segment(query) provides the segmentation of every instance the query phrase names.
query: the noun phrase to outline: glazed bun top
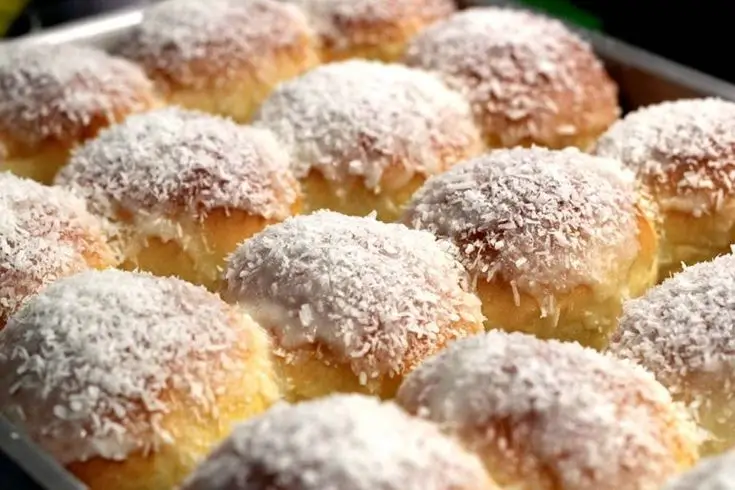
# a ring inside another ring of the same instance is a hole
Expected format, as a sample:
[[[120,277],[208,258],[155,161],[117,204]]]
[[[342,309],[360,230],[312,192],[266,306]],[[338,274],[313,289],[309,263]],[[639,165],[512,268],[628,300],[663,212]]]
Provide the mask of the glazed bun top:
[[[14,311],[32,294],[45,285],[61,277],[87,268],[87,260],[103,262],[115,260],[105,242],[102,223],[88,212],[84,201],[62,189],[44,186],[38,183],[3,172],[0,176],[0,329],[4,325],[8,315]]]
[[[392,403],[360,395],[336,395],[318,400],[292,405],[279,405],[264,414],[237,427],[227,441],[215,451],[183,485],[182,490],[497,490],[488,478],[479,460],[465,452],[459,445],[441,434],[433,425],[409,416]]]
[[[654,488],[683,465],[694,460],[698,435],[694,424],[674,405],[668,392],[648,372],[634,365],[574,343],[542,340],[526,334],[491,331],[487,334],[456,341],[437,356],[427,361],[406,378],[397,395],[397,402],[411,413],[423,415],[488,450],[510,451],[519,468],[536,468],[549,473],[559,488],[610,490],[620,488],[643,489]]]
[[[25,429],[33,439],[64,464],[97,457],[119,461],[138,451],[145,453],[170,440],[170,435],[162,422],[172,407],[186,403],[187,410],[206,415],[217,409],[216,398],[228,376],[242,377],[237,360],[248,348],[243,317],[215,295],[178,279],[154,277],[146,274],[106,270],[83,272],[57,281],[29,300],[10,320],[0,335],[0,403],[2,413]]]
[[[578,112],[586,117],[593,112],[601,111],[611,118],[618,116],[617,90],[589,45],[557,20],[525,11],[498,7],[478,7],[461,11],[427,28],[409,45],[405,59],[408,64],[443,74],[465,91],[479,112],[502,117],[506,122],[517,123],[526,122],[531,134],[540,131],[541,115],[563,112]],[[574,134],[578,129],[572,118],[568,127],[556,128],[562,133]]]
[[[706,262],[694,265],[668,279],[642,297],[628,301],[624,306],[619,329],[611,339],[610,350],[619,356],[642,364],[655,374],[659,380],[677,395],[686,393],[698,387],[716,386],[721,385],[728,386],[735,381],[732,367],[735,362],[735,327],[732,321],[735,311],[735,255],[727,254]],[[721,395],[730,398],[728,392]]]
[[[173,107],[132,116],[122,123],[106,130],[73,153],[71,160],[57,178],[57,183],[67,185],[86,197],[92,205],[110,215],[109,205],[126,211],[173,215],[180,213],[202,216],[217,208],[241,210],[270,219],[287,217],[299,194],[297,183],[291,172],[289,156],[269,131],[236,124],[228,119]]]
[[[317,170],[329,180],[336,181],[352,176],[362,177],[367,188],[376,188],[400,185],[404,182],[386,182],[380,179],[387,173],[405,175],[406,181],[415,174],[430,175],[443,171],[453,154],[464,155],[467,147],[479,146],[480,136],[474,125],[468,104],[461,96],[448,88],[436,77],[423,71],[392,64],[361,60],[352,60],[321,66],[296,79],[281,84],[264,103],[256,117],[256,124],[273,130],[286,145],[294,157],[295,173],[298,178],[306,177],[311,170]]]
[[[265,53],[291,53],[304,43],[311,43],[311,31],[305,14],[297,7],[274,0],[219,0],[212,2],[202,2],[198,0],[165,0],[145,9],[142,21],[117,49],[122,55],[143,64],[151,77],[168,85],[201,88],[230,82],[244,76],[244,72],[254,72],[249,76],[257,76],[258,68],[265,61],[273,61]]]
[[[363,382],[385,374],[401,374],[456,334],[454,323],[480,324],[482,320],[477,297],[470,293],[466,275],[457,259],[456,251],[450,244],[438,241],[428,232],[411,230],[400,224],[386,224],[369,217],[351,217],[327,211],[320,211],[310,215],[291,218],[280,224],[271,226],[247,241],[231,256],[226,273],[226,295],[253,308],[253,314],[262,326],[273,330],[280,346],[289,350],[318,342],[340,360],[349,364]]]
[[[0,135],[11,143],[31,146],[50,140],[64,143],[80,141],[93,136],[97,129],[116,121],[126,114],[145,110],[154,105],[153,85],[146,77],[142,70],[127,60],[116,58],[100,50],[74,45],[46,45],[42,46],[5,46],[0,49]]]
[[[456,243],[462,252],[464,264],[472,274],[488,281],[501,278],[523,291],[545,295],[545,290],[568,290],[580,285],[592,285],[606,281],[622,263],[630,262],[637,253],[636,197],[631,176],[615,161],[591,156],[574,149],[558,151],[537,148],[496,150],[458,165],[444,173],[429,179],[407,206],[403,219],[410,226],[431,231]]]
[[[597,154],[618,159],[638,174],[641,180],[653,188],[657,195],[657,202],[664,210],[685,211],[696,215],[713,210],[717,210],[727,203],[735,186],[735,133],[732,129],[735,125],[735,103],[713,98],[667,102],[643,108],[629,114],[610,128],[599,140],[595,150]]]

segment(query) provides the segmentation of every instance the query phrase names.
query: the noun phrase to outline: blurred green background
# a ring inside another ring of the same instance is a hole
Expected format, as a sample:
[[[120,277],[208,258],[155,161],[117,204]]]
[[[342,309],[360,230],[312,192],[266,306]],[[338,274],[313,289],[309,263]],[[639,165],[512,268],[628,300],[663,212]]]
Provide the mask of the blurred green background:
[[[589,29],[598,30],[602,30],[602,21],[593,14],[582,9],[565,0],[519,0],[518,3],[526,5],[533,8],[543,10],[555,16]]]

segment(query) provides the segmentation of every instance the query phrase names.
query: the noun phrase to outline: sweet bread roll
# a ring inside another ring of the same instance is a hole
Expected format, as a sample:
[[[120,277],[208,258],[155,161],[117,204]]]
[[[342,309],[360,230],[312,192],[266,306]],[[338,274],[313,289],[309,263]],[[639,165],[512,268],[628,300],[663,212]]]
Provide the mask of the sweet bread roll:
[[[107,235],[102,223],[88,213],[84,201],[58,188],[46,187],[33,181],[12,175],[8,172],[0,172],[0,331],[4,327],[9,316],[38,291],[57,279],[90,268],[102,268],[116,264],[116,257],[107,243]]]
[[[482,457],[490,474],[502,488],[517,490],[657,490],[672,476],[692,465],[697,455],[698,433],[695,426],[671,400],[669,393],[644,370],[576,344],[542,340],[526,334],[496,331],[457,342],[409,375],[398,392],[397,402],[413,414],[417,414],[437,423]]]
[[[675,478],[666,485],[663,490],[735,490],[735,450],[734,450],[720,456],[708,458],[703,460],[693,469],[680,476]]]
[[[307,11],[320,37],[322,57],[325,61],[343,60],[349,58],[362,58],[386,61],[396,61],[401,58],[410,39],[427,26],[448,16],[456,10],[453,0],[286,0],[301,6]]]
[[[238,426],[227,440],[208,457],[182,486],[182,490],[481,490],[500,490],[486,474],[480,461],[429,423],[411,417],[390,402],[381,402],[376,399],[359,395],[337,395],[319,400],[293,405],[280,405],[260,416]]]
[[[409,65],[435,71],[444,75],[451,85],[463,91],[470,99],[477,121],[481,125],[486,143],[491,147],[506,147],[539,145],[554,148],[574,146],[586,149],[619,117],[617,88],[587,43],[571,32],[561,22],[524,11],[495,7],[467,9],[433,25],[417,36],[408,46],[405,60]]]
[[[457,162],[482,152],[482,143],[466,101],[431,74],[397,65],[355,60],[323,66],[278,87],[261,108],[254,123],[274,131],[292,155],[296,175],[303,183],[307,211],[327,208],[347,214],[363,216],[375,210],[382,221],[395,221],[402,205],[428,176],[442,172]]]
[[[232,424],[263,411],[280,396],[272,368],[267,334],[245,314],[205,290],[173,278],[157,278],[143,274],[108,270],[81,273],[58,281],[27,302],[0,333],[0,412],[28,433],[30,437],[93,490],[171,490],[221,440],[229,434]]]
[[[151,83],[137,66],[127,61],[90,48],[71,45],[18,46],[3,46],[0,53],[0,171],[5,170],[49,184],[60,167],[66,163],[71,148],[94,135],[102,128],[121,120],[131,113],[144,111],[159,104]]]
[[[659,251],[660,278],[663,279],[680,270],[683,264],[691,265],[729,251],[730,244],[735,242],[735,134],[735,103],[716,99],[692,99],[653,105],[629,114],[601,137],[595,148],[595,153],[618,159],[636,173],[643,191],[648,194],[659,219],[660,246]]]
[[[125,122],[102,133],[75,152],[68,166],[58,177],[57,183],[68,186],[87,198],[93,208],[121,225],[125,246],[126,268],[139,268],[160,275],[174,275],[211,288],[216,284],[226,257],[243,240],[270,224],[279,221],[300,209],[300,191],[290,169],[290,159],[268,130],[240,126],[229,120],[176,108],[167,108],[132,117]]]
[[[296,217],[270,227],[242,244],[230,258],[225,276],[224,298],[242,305],[274,338],[276,360],[292,400],[315,398],[334,392],[363,392],[391,398],[403,376],[454,339],[482,332],[483,327],[479,300],[468,289],[467,278],[450,244],[439,242],[429,233],[410,230],[399,224],[385,224],[370,218],[349,217],[324,211],[307,216]]]
[[[120,54],[140,64],[154,81],[169,103],[189,108],[231,117],[239,122],[247,122],[262,101],[277,84],[311,68],[319,63],[318,41],[308,24],[305,14],[297,7],[272,0],[219,0],[212,2],[197,0],[166,0],[146,9],[141,23],[127,36],[117,49]]]
[[[732,367],[735,363],[735,325],[732,320],[735,313],[735,256],[730,254],[691,267],[665,281],[641,298],[626,303],[618,331],[613,336],[609,349],[613,354],[639,363],[652,372],[669,390],[675,398],[687,404],[703,427],[710,432],[710,438],[703,447],[703,453],[713,453],[735,446],[735,393],[732,389],[735,379]]]
[[[540,337],[577,341],[588,346],[603,347],[616,325],[622,302],[629,297],[639,295],[656,280],[656,237],[652,225],[638,206],[631,176],[615,161],[591,156],[575,150],[517,149],[497,150],[456,166],[444,174],[430,179],[407,206],[403,221],[411,227],[430,231],[455,243],[461,251],[463,263],[474,278],[488,327],[535,334]]]

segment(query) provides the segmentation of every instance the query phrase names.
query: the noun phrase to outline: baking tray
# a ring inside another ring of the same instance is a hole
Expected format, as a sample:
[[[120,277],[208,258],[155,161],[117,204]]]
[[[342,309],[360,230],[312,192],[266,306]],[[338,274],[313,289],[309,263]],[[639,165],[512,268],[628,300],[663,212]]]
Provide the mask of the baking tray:
[[[714,96],[735,101],[735,85],[728,83],[604,35],[569,25],[591,43],[620,89],[621,105],[625,111],[667,100],[697,97]],[[0,490],[82,490],[86,488],[0,416]],[[106,49],[115,45],[125,33],[142,20],[142,8],[134,8],[120,11],[74,22],[5,42],[41,45],[75,43],[91,44]],[[511,1],[470,0],[458,2],[463,6],[484,5],[519,5]]]

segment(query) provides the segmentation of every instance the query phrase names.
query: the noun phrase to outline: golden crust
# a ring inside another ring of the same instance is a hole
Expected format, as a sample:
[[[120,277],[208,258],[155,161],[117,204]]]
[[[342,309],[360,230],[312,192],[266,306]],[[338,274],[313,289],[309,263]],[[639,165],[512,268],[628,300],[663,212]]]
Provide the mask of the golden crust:
[[[609,337],[617,327],[617,320],[622,311],[622,304],[627,298],[639,296],[656,283],[657,275],[657,258],[658,242],[653,225],[638,206],[637,222],[638,226],[638,253],[632,263],[620,263],[617,271],[609,279],[609,283],[594,287],[589,285],[579,286],[565,292],[559,291],[553,294],[552,311],[544,313],[544,307],[536,296],[513,288],[508,281],[497,279],[490,283],[480,277],[477,281],[477,292],[483,304],[482,310],[487,328],[500,328],[507,331],[517,331],[535,335],[541,338],[574,341],[586,346],[602,349],[607,345]]]
[[[424,417],[439,424],[482,458],[489,473],[501,487],[522,490],[612,490],[618,488],[645,490],[658,488],[669,478],[694,464],[697,458],[698,433],[695,426],[680,406],[673,403],[670,394],[646,370],[568,342],[542,341],[529,335],[494,332],[457,342],[443,353],[427,362],[406,379],[397,396],[398,403],[412,414]]]
[[[126,229],[124,233],[124,261],[121,268],[129,270],[144,270],[160,276],[172,275],[196,284],[202,285],[211,290],[217,290],[220,284],[220,274],[225,265],[227,257],[244,241],[267,227],[280,221],[276,219],[268,219],[237,210],[214,209],[201,219],[195,220],[181,216],[160,220],[157,227],[155,223],[143,223],[144,217],[135,218],[129,215],[121,215],[121,221]],[[299,198],[290,208],[294,215],[299,214],[302,204]],[[178,231],[174,234],[170,234],[173,229]]]
[[[246,122],[274,87],[282,81],[292,78],[320,63],[316,39],[302,14],[292,7],[267,0],[259,0],[243,3],[229,0],[210,5],[197,2],[164,2],[150,11],[139,28],[130,35],[120,49],[121,54],[141,65],[168,101],[186,107],[230,116],[240,122]]]
[[[274,335],[275,353],[275,362],[281,378],[285,395],[291,402],[319,398],[332,393],[359,393],[377,396],[383,399],[393,399],[403,379],[426,359],[435,355],[455,340],[484,332],[482,324],[462,320],[440,329],[437,341],[415,336],[410,337],[408,349],[404,358],[401,372],[386,374],[368,380],[364,385],[348,364],[340,361],[338,357],[329,351],[329,347],[319,342],[296,350],[288,350],[278,346],[279,340]]]
[[[233,372],[238,375],[228,379],[216,397],[214,408],[210,412],[192,411],[189,397],[172,388],[162,396],[168,408],[167,412],[160,423],[162,428],[170,434],[171,440],[161,442],[160,446],[148,454],[136,453],[121,461],[113,461],[97,457],[84,462],[71,463],[67,468],[92,490],[159,490],[175,488],[218,443],[230,434],[233,424],[265,411],[280,398],[280,390],[270,357],[270,345],[266,334],[251,320],[245,320],[233,309],[232,322],[238,322],[247,328],[237,328],[242,338],[230,354],[231,359],[239,359],[243,366]],[[248,373],[248,380],[242,380],[242,373]],[[146,411],[140,411],[139,416],[146,416]]]
[[[470,98],[478,123],[482,127],[486,144],[491,148],[539,145],[557,149],[572,146],[587,149],[619,116],[618,89],[588,45],[558,22],[527,12],[491,7],[466,10],[432,26],[418,36],[408,48],[405,60],[408,64],[439,72],[446,77],[451,85],[464,92]]]
[[[323,209],[337,210],[342,213],[355,216],[364,216],[374,211],[380,221],[391,222],[397,221],[403,212],[404,205],[409,202],[416,191],[422,187],[429,175],[415,169],[421,166],[421,162],[411,162],[396,155],[390,165],[383,170],[379,184],[374,190],[365,186],[364,178],[357,176],[350,176],[337,180],[329,180],[317,169],[312,169],[306,177],[301,180],[305,203],[304,208],[305,213]],[[437,160],[441,164],[436,173],[445,171],[463,160],[479,155],[483,150],[482,141],[470,138],[465,145],[441,145],[436,139],[429,143]],[[360,145],[361,153],[377,160],[383,156],[375,147],[366,142]]]
[[[375,59],[387,62],[397,61],[403,56],[406,45],[415,35],[429,25],[448,16],[457,9],[452,0],[406,0],[398,2],[390,0],[358,0],[351,3],[328,0],[290,0],[301,5],[310,12],[320,34],[322,55],[325,62],[337,61],[351,58]]]
[[[47,52],[33,48],[10,50],[0,60],[0,168],[49,184],[60,167],[64,165],[74,146],[95,136],[101,129],[121,121],[130,114],[144,111],[160,106],[160,101],[151,82],[137,66],[125,60],[116,58],[95,50],[70,46],[49,47]]]

